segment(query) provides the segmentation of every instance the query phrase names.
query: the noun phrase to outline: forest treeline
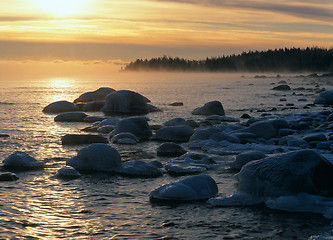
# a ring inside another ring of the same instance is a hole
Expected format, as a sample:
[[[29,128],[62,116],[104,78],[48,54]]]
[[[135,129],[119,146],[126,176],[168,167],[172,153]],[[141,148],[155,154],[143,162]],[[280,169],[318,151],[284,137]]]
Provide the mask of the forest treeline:
[[[317,72],[333,72],[333,49],[311,48],[299,49],[301,48],[285,48],[283,49],[279,49],[263,51],[254,51],[244,52],[238,55],[231,55],[218,57],[208,58],[204,60],[189,60],[184,58],[163,56],[163,57],[149,59],[138,59],[135,61],[129,63],[124,69],[126,71],[136,71],[140,70],[147,71],[217,71],[234,72],[239,71],[252,72],[285,71],[302,72],[306,71]]]

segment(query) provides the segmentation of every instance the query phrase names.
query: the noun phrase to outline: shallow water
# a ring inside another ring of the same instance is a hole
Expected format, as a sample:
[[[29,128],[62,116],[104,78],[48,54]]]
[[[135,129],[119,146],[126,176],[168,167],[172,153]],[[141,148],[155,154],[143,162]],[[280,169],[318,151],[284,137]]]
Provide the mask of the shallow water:
[[[164,111],[146,115],[151,119],[150,124],[158,124],[175,117],[198,120],[205,118],[189,114],[193,109],[213,100],[221,100],[227,116],[238,117],[245,113],[258,118],[262,113],[281,114],[294,112],[317,111],[326,109],[318,106],[302,109],[318,95],[315,91],[320,88],[332,89],[332,81],[323,81],[316,78],[307,79],[288,76],[264,78],[254,78],[251,73],[242,77],[238,74],[163,74],[159,73],[139,74],[120,73],[110,76],[93,79],[77,78],[43,78],[25,82],[12,79],[4,82],[0,87],[0,133],[10,134],[10,138],[0,138],[0,159],[2,160],[15,151],[25,151],[39,160],[45,161],[46,167],[43,171],[21,172],[17,173],[19,180],[15,182],[0,182],[0,234],[1,238],[36,239],[111,239],[187,239],[306,239],[312,235],[332,235],[332,227],[331,222],[320,215],[304,213],[287,213],[271,210],[263,206],[245,207],[216,208],[203,203],[182,204],[167,206],[149,203],[148,194],[156,187],[182,178],[165,175],[155,179],[135,179],[107,174],[88,174],[79,179],[71,181],[63,181],[51,178],[58,169],[65,166],[65,161],[76,154],[83,146],[62,147],[60,137],[68,133],[80,133],[80,129],[90,125],[85,123],[55,123],[53,119],[55,115],[42,114],[42,109],[49,103],[59,100],[67,100],[72,101],[84,92],[94,90],[100,87],[111,87],[117,90],[128,89],[141,93],[150,99],[152,103]],[[132,146],[116,146],[124,160],[155,159],[165,162],[170,159],[156,157],[156,147],[160,144],[155,142],[147,142]],[[228,164],[234,156],[220,158],[221,168],[206,172],[218,182],[220,195],[228,195],[233,193],[235,189],[234,173],[228,171]],[[279,92],[270,90],[282,80],[286,80],[293,89],[301,87],[306,89],[286,92]],[[185,106],[177,107],[168,106],[174,102],[183,102]],[[286,98],[287,102],[281,102],[279,98]],[[286,103],[291,103],[295,106],[287,107]],[[88,113],[96,116],[102,113]],[[298,101],[303,97],[308,101]],[[270,111],[275,107],[278,111]]]

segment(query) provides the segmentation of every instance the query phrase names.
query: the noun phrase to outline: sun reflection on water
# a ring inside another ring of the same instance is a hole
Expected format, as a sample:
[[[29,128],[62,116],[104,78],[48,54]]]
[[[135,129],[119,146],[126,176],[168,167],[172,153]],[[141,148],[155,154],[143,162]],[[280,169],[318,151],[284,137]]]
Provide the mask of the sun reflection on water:
[[[76,84],[76,79],[70,78],[49,78],[51,79],[46,79],[47,86],[46,87],[50,89],[52,92],[52,94],[49,94],[48,98],[49,102],[52,102],[62,100],[68,100],[72,99],[75,95],[72,94],[74,94],[77,87]]]

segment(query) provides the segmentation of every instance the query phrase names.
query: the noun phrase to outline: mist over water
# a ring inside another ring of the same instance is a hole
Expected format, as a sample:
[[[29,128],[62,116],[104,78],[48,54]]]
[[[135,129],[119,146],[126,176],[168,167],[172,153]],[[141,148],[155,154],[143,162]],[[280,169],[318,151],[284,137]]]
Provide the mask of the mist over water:
[[[306,239],[312,235],[326,235],[332,232],[331,222],[320,215],[304,213],[287,213],[271,210],[261,206],[246,208],[213,208],[204,203],[179,204],[170,206],[151,204],[147,196],[155,187],[184,178],[166,175],[155,179],[135,179],[107,174],[88,174],[79,179],[71,181],[61,181],[51,177],[64,165],[67,159],[75,155],[83,146],[62,146],[60,139],[63,135],[70,133],[81,133],[81,129],[91,125],[86,123],[54,123],[55,115],[42,113],[42,109],[51,102],[62,100],[72,101],[84,92],[96,90],[100,87],[109,87],[119,90],[128,89],[139,93],[150,99],[152,104],[160,108],[162,112],[149,113],[150,125],[159,124],[176,117],[203,121],[204,117],[191,115],[193,109],[213,100],[221,101],[227,116],[238,118],[245,113],[258,118],[262,113],[283,114],[310,111],[322,111],[325,107],[302,108],[308,104],[312,103],[317,95],[313,89],[320,88],[332,89],[332,82],[321,81],[316,78],[307,79],[290,74],[277,78],[275,74],[266,74],[267,78],[255,78],[253,74],[197,73],[142,73],[138,72],[122,73],[115,72],[107,75],[81,75],[66,77],[33,77],[28,81],[14,78],[3,80],[0,89],[0,133],[8,134],[10,138],[0,138],[0,157],[1,161],[15,151],[23,151],[46,163],[46,167],[43,171],[18,172],[19,181],[13,182],[0,182],[0,236],[4,238],[57,239],[65,238],[70,239],[151,239],[285,239]],[[156,157],[157,142],[144,142],[133,146],[113,145],[120,153],[124,160],[159,160],[164,163],[170,159]],[[234,156],[225,156],[220,169],[206,172],[218,183],[220,195],[231,195],[235,190],[235,180],[228,167]],[[293,90],[304,86],[304,90],[280,92],[270,90],[284,79]],[[169,106],[174,102],[183,102],[183,106]],[[103,113],[89,113],[89,115],[103,116]],[[285,107],[287,103],[293,104],[293,108]],[[286,97],[286,103],[279,100]],[[299,101],[300,97],[307,101]]]

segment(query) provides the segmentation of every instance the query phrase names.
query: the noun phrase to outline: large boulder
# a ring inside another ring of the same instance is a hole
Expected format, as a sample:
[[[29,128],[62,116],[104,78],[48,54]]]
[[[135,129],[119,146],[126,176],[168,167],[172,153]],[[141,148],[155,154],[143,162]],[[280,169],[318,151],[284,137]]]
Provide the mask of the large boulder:
[[[192,176],[184,179],[177,182],[170,183],[162,186],[152,191],[149,196],[151,201],[174,202],[199,201],[206,200],[217,195],[218,189],[216,182],[208,175],[202,174],[203,175]]]
[[[225,115],[224,109],[221,102],[217,101],[212,101],[205,104],[204,105],[204,106],[194,109],[192,112],[193,115],[207,115],[205,116],[212,115],[221,115],[221,116]]]
[[[332,90],[328,90],[320,93],[320,95],[315,99],[314,103],[319,104],[324,104],[333,105],[333,88]]]
[[[276,197],[288,195],[292,195],[305,192],[314,195],[333,196],[333,164],[328,161],[315,151],[311,150],[299,150],[278,155],[250,162],[244,166],[236,176],[239,182],[237,192],[255,196]]]
[[[114,172],[120,168],[122,164],[120,155],[117,150],[109,145],[105,144],[93,144],[80,150],[77,155],[67,160],[66,165],[71,166],[81,172]]]
[[[95,101],[89,102],[83,105],[85,106],[82,107],[82,111],[87,112],[96,112],[100,111],[105,104],[105,101],[103,100],[99,100]]]
[[[138,93],[128,90],[119,90],[121,91],[116,91],[109,94],[106,98],[106,102],[104,106],[101,110],[106,114],[112,115],[113,114],[144,114],[148,112],[148,109],[147,104],[149,101],[147,98]]]
[[[181,146],[175,143],[169,142],[165,142],[167,143],[162,143],[157,149],[157,155],[159,156],[174,157],[178,157],[186,153],[187,151]]]
[[[238,130],[237,129],[234,133],[241,133],[239,132],[246,133],[251,133],[258,137],[268,139],[272,138],[277,136],[278,132],[277,130],[270,122],[266,121],[259,121],[261,122],[256,122],[254,123],[250,126],[246,128]],[[235,135],[238,137],[238,135],[236,134]]]
[[[55,113],[72,112],[79,111],[79,108],[74,104],[70,102],[66,101],[58,101],[50,104],[45,107],[44,106],[43,112],[46,113]]]
[[[74,145],[83,144],[102,143],[108,143],[108,142],[107,138],[104,137],[99,135],[89,134],[65,134],[61,139],[62,145]]]
[[[37,160],[26,153],[24,152],[16,151],[10,155],[4,160],[3,161],[3,166],[5,169],[12,170],[17,170],[21,171],[28,170],[38,170],[43,168],[45,164],[42,162]]]
[[[181,125],[183,126],[175,126],[163,127],[156,131],[156,133],[153,138],[153,139],[158,141],[175,142],[185,142],[189,141],[190,138],[194,132],[194,130],[190,127],[186,125]]]
[[[57,115],[54,119],[54,121],[59,122],[84,122],[85,119],[88,115],[82,112],[68,112],[64,113],[61,113]]]
[[[235,160],[232,164],[231,167],[234,169],[239,170],[245,165],[249,162],[256,160],[258,160],[266,157],[265,153],[264,153],[260,151],[246,151],[248,152],[241,153],[237,155]]]
[[[84,93],[74,100],[74,103],[85,103],[100,100],[105,100],[105,97],[109,94],[115,91],[114,89],[106,87],[102,87],[94,91]]]
[[[147,118],[143,117],[132,117],[121,120],[117,123],[116,127],[112,133],[111,131],[111,136],[109,137],[112,137],[120,133],[124,133],[125,132],[134,134],[140,141],[147,140],[152,136],[152,131],[149,126],[147,120]]]

